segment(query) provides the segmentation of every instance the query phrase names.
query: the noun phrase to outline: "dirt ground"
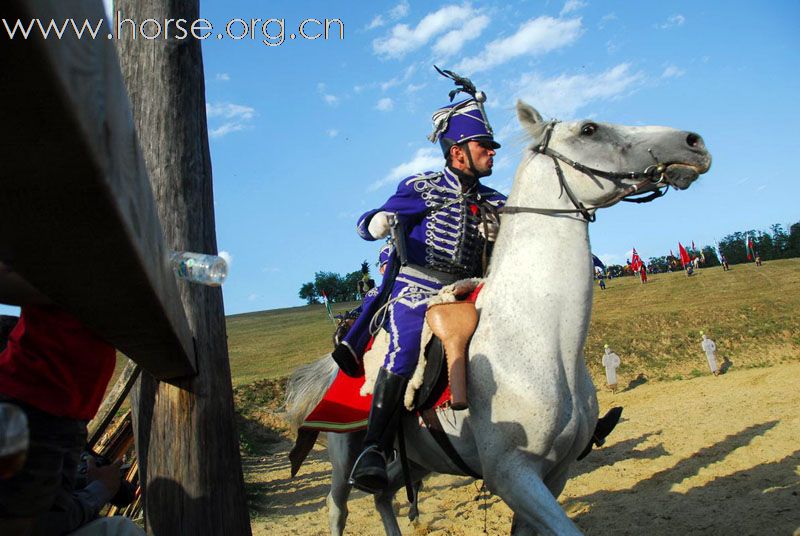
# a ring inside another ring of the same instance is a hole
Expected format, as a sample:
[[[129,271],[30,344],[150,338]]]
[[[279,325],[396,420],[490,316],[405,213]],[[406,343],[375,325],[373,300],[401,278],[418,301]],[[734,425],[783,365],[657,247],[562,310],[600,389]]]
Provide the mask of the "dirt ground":
[[[730,371],[719,377],[707,376],[682,381],[640,384],[617,394],[599,393],[601,412],[615,405],[625,406],[623,418],[605,446],[573,466],[572,475],[559,500],[569,515],[585,534],[643,535],[792,535],[800,526],[800,362],[772,367]],[[324,447],[318,447],[296,478],[289,479],[288,442],[272,456],[245,459],[245,474],[251,506],[253,535],[259,536],[328,534],[325,501],[329,483],[329,465]],[[405,517],[409,507],[403,501],[399,508],[403,534],[465,535],[508,534],[512,513],[497,496],[479,494],[479,484],[466,477],[436,476],[426,479],[420,502],[420,522],[414,527]],[[355,535],[383,535],[382,526],[369,497],[358,491],[351,496],[347,533]]]

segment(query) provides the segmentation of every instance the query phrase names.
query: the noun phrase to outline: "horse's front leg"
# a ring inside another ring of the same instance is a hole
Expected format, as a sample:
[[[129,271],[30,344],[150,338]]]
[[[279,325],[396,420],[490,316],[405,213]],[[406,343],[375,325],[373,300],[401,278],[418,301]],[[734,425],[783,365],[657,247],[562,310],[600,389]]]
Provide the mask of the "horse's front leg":
[[[484,466],[485,477],[490,490],[502,498],[515,514],[511,533],[516,536],[539,534],[557,536],[578,536],[582,534],[565,513],[556,499],[543,481],[535,466],[523,453],[515,452],[509,455],[499,457],[493,467]]]
[[[343,534],[348,514],[347,502],[351,489],[348,479],[362,443],[365,432],[356,432],[352,433],[327,433],[327,444],[329,458],[332,465],[331,489],[326,499],[330,531],[332,535],[339,536]]]

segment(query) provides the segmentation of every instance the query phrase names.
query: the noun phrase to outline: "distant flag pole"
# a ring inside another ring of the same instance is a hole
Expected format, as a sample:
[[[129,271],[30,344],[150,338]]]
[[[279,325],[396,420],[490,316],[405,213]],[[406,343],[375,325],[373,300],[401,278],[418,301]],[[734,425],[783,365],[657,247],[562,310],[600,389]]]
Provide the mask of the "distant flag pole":
[[[321,290],[321,292],[325,306],[326,310],[328,316],[335,325],[335,321],[333,317],[332,312],[331,304],[324,290]]]

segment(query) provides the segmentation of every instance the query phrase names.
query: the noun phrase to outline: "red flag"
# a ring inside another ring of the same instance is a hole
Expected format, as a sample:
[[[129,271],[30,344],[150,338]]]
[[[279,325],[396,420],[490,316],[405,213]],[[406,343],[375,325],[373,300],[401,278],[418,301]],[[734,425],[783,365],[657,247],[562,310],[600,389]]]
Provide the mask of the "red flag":
[[[682,266],[688,265],[691,261],[691,260],[686,250],[679,241],[679,253]]]
[[[751,238],[748,238],[746,246],[747,252],[747,261],[752,260],[755,254],[754,251],[754,246],[753,242]]]
[[[641,259],[635,248],[633,248],[632,255],[631,263],[631,268],[633,272],[637,272],[640,270],[642,263]]]

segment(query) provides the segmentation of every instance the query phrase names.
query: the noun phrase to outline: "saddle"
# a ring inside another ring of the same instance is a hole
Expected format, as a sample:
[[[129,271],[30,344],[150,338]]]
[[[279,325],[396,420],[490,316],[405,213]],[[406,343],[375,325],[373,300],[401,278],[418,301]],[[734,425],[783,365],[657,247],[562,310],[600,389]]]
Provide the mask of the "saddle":
[[[438,405],[449,400],[452,408],[458,410],[468,408],[466,374],[468,345],[477,325],[478,318],[475,301],[482,287],[480,279],[468,279],[446,286],[435,296],[430,299],[421,336],[421,351],[417,367],[409,382],[404,401],[405,407],[410,411],[417,411]],[[388,335],[383,331],[375,337],[372,347],[364,356],[364,368],[367,378],[361,392],[363,396],[371,393],[375,378],[388,348]],[[442,397],[449,385],[447,398]]]

